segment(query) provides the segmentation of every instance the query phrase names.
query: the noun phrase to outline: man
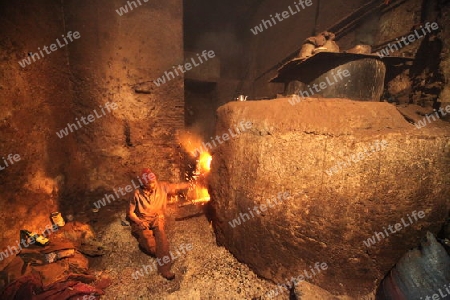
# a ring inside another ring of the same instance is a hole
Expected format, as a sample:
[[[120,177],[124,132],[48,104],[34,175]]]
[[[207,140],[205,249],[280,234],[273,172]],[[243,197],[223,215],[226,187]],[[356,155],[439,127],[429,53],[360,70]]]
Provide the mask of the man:
[[[141,248],[148,254],[157,257],[159,273],[166,279],[171,280],[175,278],[175,274],[170,271],[172,263],[172,260],[165,264],[162,260],[165,256],[169,256],[169,244],[164,229],[164,215],[167,203],[167,195],[176,193],[177,190],[185,189],[189,188],[189,183],[171,184],[167,182],[161,182],[157,181],[156,176],[149,168],[143,169],[141,177],[143,180],[142,186],[138,189],[136,189],[134,195],[129,204],[128,217],[131,221],[132,231],[133,235],[137,237]]]

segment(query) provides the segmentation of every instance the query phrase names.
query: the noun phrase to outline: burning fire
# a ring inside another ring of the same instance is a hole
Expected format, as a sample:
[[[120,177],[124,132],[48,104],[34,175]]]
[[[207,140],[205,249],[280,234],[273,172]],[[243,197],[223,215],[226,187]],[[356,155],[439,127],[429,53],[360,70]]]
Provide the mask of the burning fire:
[[[208,172],[209,174],[211,162],[212,160],[212,156],[207,152],[202,152],[198,160],[197,167],[198,168],[200,172]]]
[[[186,133],[180,137],[180,142],[185,149],[187,151],[193,156],[197,154],[196,167],[194,172],[192,178],[189,179],[194,187],[193,190],[189,191],[188,196],[189,199],[194,199],[190,202],[197,203],[207,202],[211,199],[207,188],[207,180],[206,178],[210,171],[212,158],[211,154],[206,151],[203,151],[201,144],[202,142],[200,138],[191,134]],[[201,148],[201,152],[197,151]]]
[[[195,196],[193,198],[192,202],[196,203],[201,202],[206,202],[210,200],[210,196],[207,187],[206,176],[209,174],[212,157],[208,152],[202,152],[199,157],[197,161],[196,170],[193,177],[193,182],[195,186],[194,192]]]

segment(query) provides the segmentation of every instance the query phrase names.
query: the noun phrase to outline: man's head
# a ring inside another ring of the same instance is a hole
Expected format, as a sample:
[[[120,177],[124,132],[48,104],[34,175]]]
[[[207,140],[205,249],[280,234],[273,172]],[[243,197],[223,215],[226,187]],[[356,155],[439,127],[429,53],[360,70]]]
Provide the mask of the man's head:
[[[157,179],[156,181],[156,176],[150,169],[146,168],[145,167],[142,171],[141,177],[142,179],[144,189],[148,191],[152,192],[155,191]]]

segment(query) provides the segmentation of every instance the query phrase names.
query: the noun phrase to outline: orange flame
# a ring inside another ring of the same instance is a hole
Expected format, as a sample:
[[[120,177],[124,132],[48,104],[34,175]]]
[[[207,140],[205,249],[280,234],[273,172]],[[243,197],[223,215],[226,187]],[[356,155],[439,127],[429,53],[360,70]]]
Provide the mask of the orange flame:
[[[198,158],[197,168],[200,172],[201,173],[205,173],[205,172],[209,173],[211,166],[212,156],[207,152],[202,152],[200,155],[199,160]]]
[[[207,188],[206,187],[206,175],[210,172],[212,157],[208,152],[202,152],[199,157],[197,161],[196,170],[194,174],[195,190],[195,197],[193,202],[206,202],[210,200],[210,196]]]
[[[182,145],[187,152],[192,156],[199,155],[196,164],[196,169],[193,176],[192,181],[195,187],[193,191],[187,195],[192,199],[195,199],[190,201],[194,202],[192,203],[206,202],[210,200],[210,196],[207,188],[206,177],[209,172],[210,172],[211,168],[212,157],[211,154],[204,150],[201,146],[202,143],[201,138],[190,133],[184,133],[179,136],[179,140]]]

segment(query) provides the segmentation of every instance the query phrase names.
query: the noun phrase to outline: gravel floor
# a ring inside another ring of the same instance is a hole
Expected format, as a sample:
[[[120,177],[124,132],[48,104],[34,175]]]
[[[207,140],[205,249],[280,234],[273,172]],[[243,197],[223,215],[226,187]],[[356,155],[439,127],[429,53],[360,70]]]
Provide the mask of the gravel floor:
[[[133,274],[145,265],[152,265],[155,259],[145,254],[139,250],[137,240],[131,235],[129,226],[123,226],[122,222],[125,216],[126,202],[119,202],[101,209],[99,213],[92,215],[94,229],[98,238],[108,249],[107,254],[100,258],[91,259],[91,269],[97,273],[108,275],[113,284],[107,289],[104,299],[227,299],[265,299],[264,294],[277,287],[274,284],[259,278],[244,264],[239,263],[225,248],[217,246],[213,230],[207,219],[204,215],[180,221],[175,221],[175,217],[189,215],[189,210],[193,209],[197,211],[195,207],[178,208],[174,205],[170,205],[167,213],[166,230],[172,251],[178,249],[183,244],[192,244],[192,250],[178,256],[171,270],[176,274],[176,280],[168,281],[150,269],[148,273],[138,279],[133,279]],[[289,299],[289,294],[285,293],[275,299]]]

